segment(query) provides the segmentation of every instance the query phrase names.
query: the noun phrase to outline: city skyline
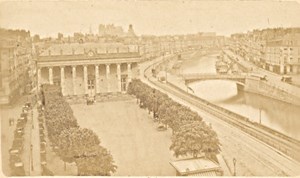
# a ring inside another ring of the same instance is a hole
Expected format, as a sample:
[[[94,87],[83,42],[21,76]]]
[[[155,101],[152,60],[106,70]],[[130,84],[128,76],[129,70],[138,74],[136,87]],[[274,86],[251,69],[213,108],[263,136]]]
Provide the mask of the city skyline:
[[[137,35],[152,35],[183,34],[203,32],[215,32],[219,35],[230,35],[230,34],[250,31],[254,29],[259,29],[277,27],[300,27],[300,22],[296,17],[300,17],[300,4],[295,1],[266,1],[262,2],[250,1],[245,2],[229,1],[215,1],[211,2],[205,1],[127,1],[116,1],[86,2],[80,1],[74,2],[60,2],[50,1],[44,2],[29,1],[25,2],[1,2],[0,9],[0,27],[10,29],[23,29],[30,30],[31,35],[38,34],[42,37],[56,37],[59,32],[65,35],[71,35],[75,32],[89,33],[91,27],[93,33],[97,35],[99,24],[114,24],[122,27],[127,32],[129,24],[132,24]]]

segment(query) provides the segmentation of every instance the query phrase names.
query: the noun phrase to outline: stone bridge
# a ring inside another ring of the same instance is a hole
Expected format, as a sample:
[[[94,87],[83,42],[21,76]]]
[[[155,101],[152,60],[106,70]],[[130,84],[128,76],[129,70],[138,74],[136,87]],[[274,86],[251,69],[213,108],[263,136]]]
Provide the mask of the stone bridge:
[[[181,76],[185,81],[186,85],[187,84],[198,81],[205,80],[229,80],[236,81],[237,84],[244,85],[245,83],[246,75],[244,74],[223,74],[205,73],[189,73],[187,74],[182,74]]]

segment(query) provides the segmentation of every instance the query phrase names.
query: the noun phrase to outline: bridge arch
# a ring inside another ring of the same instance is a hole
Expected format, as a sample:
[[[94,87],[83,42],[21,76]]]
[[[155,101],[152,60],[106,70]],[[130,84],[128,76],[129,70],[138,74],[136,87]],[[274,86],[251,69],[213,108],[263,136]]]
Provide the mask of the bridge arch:
[[[180,76],[184,79],[186,85],[196,82],[200,81],[211,80],[226,80],[233,81],[236,83],[237,87],[238,90],[242,90],[244,89],[246,76],[245,75],[229,74],[212,74],[199,73],[195,74],[184,74]]]

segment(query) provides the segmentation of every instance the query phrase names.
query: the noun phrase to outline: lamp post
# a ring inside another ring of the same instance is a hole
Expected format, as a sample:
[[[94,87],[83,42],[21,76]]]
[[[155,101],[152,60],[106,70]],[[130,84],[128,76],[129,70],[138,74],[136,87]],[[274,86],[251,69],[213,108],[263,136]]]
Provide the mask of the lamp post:
[[[152,109],[153,111],[153,117],[155,120],[155,97],[156,99],[155,89],[153,89],[152,93],[153,91],[153,97],[154,97]]]
[[[260,107],[259,109],[259,124],[261,124],[261,113],[262,109]]]
[[[166,65],[165,74],[165,80],[167,84],[167,67]]]
[[[165,61],[165,55],[163,52],[163,63],[165,63],[165,81],[167,84],[167,69],[168,65],[167,67],[168,63],[168,62]]]
[[[31,143],[30,149],[31,163],[31,171],[34,171],[33,162],[33,154],[32,156],[33,145]]]
[[[233,158],[233,162],[234,168],[233,176],[236,176],[236,160],[237,159]]]

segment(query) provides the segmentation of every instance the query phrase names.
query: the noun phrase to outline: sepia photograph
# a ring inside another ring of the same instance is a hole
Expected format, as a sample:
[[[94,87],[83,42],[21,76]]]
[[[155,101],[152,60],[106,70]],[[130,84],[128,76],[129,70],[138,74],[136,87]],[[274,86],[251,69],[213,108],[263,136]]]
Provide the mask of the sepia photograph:
[[[0,0],[0,126],[1,136],[0,177],[75,176],[145,176],[149,177],[168,176],[189,176],[200,177],[221,176],[256,177],[260,176],[275,177],[300,177],[300,0],[98,0]]]

